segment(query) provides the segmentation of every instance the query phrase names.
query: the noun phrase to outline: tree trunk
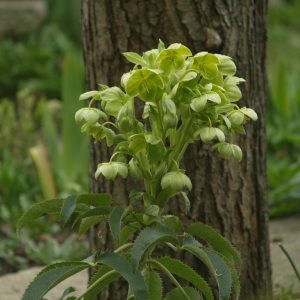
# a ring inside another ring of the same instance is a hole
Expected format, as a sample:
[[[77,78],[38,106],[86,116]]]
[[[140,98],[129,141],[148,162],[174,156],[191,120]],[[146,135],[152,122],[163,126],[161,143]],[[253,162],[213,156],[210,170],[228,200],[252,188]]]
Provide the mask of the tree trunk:
[[[216,228],[237,247],[243,257],[242,288],[241,299],[268,299],[271,288],[271,272],[269,252],[268,223],[268,215],[266,197],[266,162],[265,109],[266,76],[265,63],[267,0],[249,0],[241,1],[219,0],[125,0],[82,0],[82,15],[84,50],[88,89],[96,89],[98,82],[110,85],[119,85],[120,75],[130,68],[120,53],[127,51],[143,52],[156,46],[160,37],[167,45],[173,42],[180,42],[190,48],[195,53],[203,50],[230,55],[237,64],[239,76],[247,80],[242,89],[243,95],[242,104],[255,109],[259,117],[258,121],[247,126],[247,136],[240,137],[238,141],[245,155],[241,163],[221,159],[208,148],[199,143],[191,146],[185,160],[187,172],[193,182],[193,189],[190,197],[192,204],[190,220],[202,220]],[[94,174],[97,163],[108,160],[109,152],[104,144],[91,144],[90,187],[93,192],[108,191],[112,192],[114,200],[119,203],[125,202],[129,184],[120,180],[113,183],[108,183],[101,180],[95,181]],[[101,299],[115,300],[124,298],[114,286]],[[105,229],[102,227],[102,244],[110,245]],[[93,233],[92,245],[99,247],[99,236]],[[180,204],[174,209],[180,214]]]

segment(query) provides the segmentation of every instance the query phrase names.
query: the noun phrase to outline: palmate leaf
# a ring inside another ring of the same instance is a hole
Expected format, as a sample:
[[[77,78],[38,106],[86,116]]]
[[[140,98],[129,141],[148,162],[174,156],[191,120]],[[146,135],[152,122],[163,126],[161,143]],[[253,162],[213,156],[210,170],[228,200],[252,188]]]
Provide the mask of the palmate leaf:
[[[226,257],[230,260],[233,261],[239,265],[237,266],[241,266],[242,263],[241,258],[239,254],[235,248],[215,230],[211,227],[201,222],[198,222],[191,225],[187,228],[186,232],[201,239],[206,241],[209,245],[213,247],[213,249],[220,253]]]
[[[158,259],[156,260],[158,261],[166,267],[171,273],[188,281],[192,283],[205,297],[205,299],[209,300],[213,300],[213,294],[209,286],[205,280],[199,275],[189,266],[179,260],[171,258],[166,256]]]
[[[152,270],[147,270],[144,275],[144,277],[148,292],[148,299],[146,300],[158,300],[162,299],[163,291],[162,281],[158,273]]]
[[[131,250],[132,257],[132,261],[135,267],[138,267],[139,264],[146,251],[157,243],[163,240],[166,241],[176,241],[176,237],[175,233],[171,230],[169,228],[160,226],[155,226],[157,227],[148,227],[143,230],[136,239],[133,246]]]
[[[189,298],[189,300],[203,300],[202,296],[200,295],[198,291],[191,287],[183,287],[184,291],[185,291]],[[181,292],[179,288],[176,288],[172,290],[164,297],[164,300],[183,300],[183,297]]]
[[[43,296],[50,290],[64,280],[69,277],[91,266],[86,262],[75,261],[73,262],[65,262],[55,263],[48,266],[41,271],[34,279],[30,284],[23,295],[22,300],[33,300],[33,299],[37,300],[42,299]]]

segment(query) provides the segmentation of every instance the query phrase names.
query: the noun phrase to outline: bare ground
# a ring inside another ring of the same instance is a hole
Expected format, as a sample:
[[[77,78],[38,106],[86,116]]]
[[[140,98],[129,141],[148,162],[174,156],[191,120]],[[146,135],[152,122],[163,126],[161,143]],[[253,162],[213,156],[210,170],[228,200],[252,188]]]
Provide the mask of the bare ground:
[[[300,285],[297,281],[292,269],[286,258],[278,247],[278,243],[283,244],[300,269],[300,218],[290,218],[288,219],[271,221],[270,226],[271,254],[272,260],[274,289],[278,290],[281,286],[285,287],[294,286],[294,291],[300,292]],[[25,289],[28,284],[41,269],[40,267],[37,267],[15,273],[6,275],[0,277],[0,300],[20,300]],[[87,276],[86,272],[82,272],[67,280],[63,283],[59,285],[52,291],[47,294],[46,298],[50,300],[57,300],[62,294],[65,288],[72,286],[77,290],[76,295],[79,295],[85,288],[87,280]]]

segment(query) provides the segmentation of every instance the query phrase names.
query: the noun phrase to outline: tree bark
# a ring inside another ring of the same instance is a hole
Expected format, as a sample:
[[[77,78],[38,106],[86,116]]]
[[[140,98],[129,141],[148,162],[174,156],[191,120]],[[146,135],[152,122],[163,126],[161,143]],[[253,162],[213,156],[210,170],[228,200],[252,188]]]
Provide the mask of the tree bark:
[[[95,89],[98,83],[118,86],[121,74],[129,69],[121,53],[127,51],[143,52],[156,46],[160,37],[167,45],[173,42],[180,42],[190,48],[195,53],[202,50],[229,55],[236,61],[239,76],[247,80],[242,88],[243,96],[242,104],[255,109],[259,117],[258,121],[247,126],[247,135],[239,138],[238,141],[244,153],[243,162],[225,161],[212,152],[211,147],[204,146],[200,143],[192,145],[189,149],[185,161],[187,172],[193,182],[193,189],[190,197],[192,204],[189,220],[195,221],[200,219],[216,228],[237,247],[243,257],[242,288],[241,299],[269,299],[271,287],[271,272],[269,250],[268,223],[268,215],[266,195],[266,152],[265,119],[266,67],[265,61],[267,0],[247,0],[243,1],[223,0],[107,0],[82,0],[82,21],[87,84],[89,89]],[[94,174],[97,163],[109,160],[109,151],[104,144],[91,144],[90,187],[92,192],[110,191],[116,203],[125,203],[130,184],[120,180],[111,184],[102,180],[94,181]],[[114,300],[125,298],[115,287],[110,289],[100,298]],[[106,233],[106,229],[102,228],[102,242],[108,247],[111,243]],[[92,247],[99,247],[99,236],[93,232]],[[180,202],[172,211],[181,214]]]

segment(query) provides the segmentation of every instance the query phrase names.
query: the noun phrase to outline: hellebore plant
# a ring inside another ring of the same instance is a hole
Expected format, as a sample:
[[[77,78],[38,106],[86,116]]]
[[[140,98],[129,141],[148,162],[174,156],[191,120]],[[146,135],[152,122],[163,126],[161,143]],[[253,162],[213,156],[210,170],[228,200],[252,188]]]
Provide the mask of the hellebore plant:
[[[242,159],[242,151],[234,142],[234,133],[244,134],[244,123],[251,119],[256,121],[257,115],[252,109],[244,107],[240,108],[237,104],[241,97],[241,91],[237,85],[245,80],[235,76],[236,66],[229,56],[200,52],[193,56],[188,47],[178,43],[172,44],[167,49],[161,41],[157,48],[146,52],[141,55],[130,52],[124,53],[125,58],[135,66],[121,77],[121,87],[100,85],[99,91],[90,91],[80,96],[80,100],[90,100],[88,107],[80,109],[75,116],[76,121],[82,124],[81,130],[92,136],[95,141],[105,140],[107,146],[112,147],[112,156],[108,162],[100,162],[95,173],[96,178],[103,176],[109,180],[113,180],[118,176],[125,178],[129,176],[143,184],[141,191],[133,191],[128,195],[129,205],[125,207],[113,205],[111,196],[107,194],[92,194],[73,196],[63,199],[48,200],[37,204],[28,211],[19,221],[19,229],[45,213],[59,214],[63,225],[70,225],[82,234],[92,226],[102,222],[107,222],[116,246],[114,251],[99,249],[98,253],[83,261],[59,262],[46,267],[34,280],[25,292],[22,300],[33,300],[42,299],[47,292],[66,278],[84,269],[92,268],[94,273],[85,292],[79,297],[72,296],[68,299],[78,299],[91,300],[113,281],[123,277],[128,283],[128,299],[144,300],[207,299],[228,299],[232,296],[239,298],[239,274],[241,266],[240,256],[231,244],[210,227],[200,222],[185,226],[176,215],[165,214],[166,209],[174,196],[179,197],[184,201],[186,214],[190,207],[188,193],[192,188],[191,180],[179,166],[189,144],[199,140],[207,144],[212,144],[214,149],[224,158]],[[206,268],[210,278],[210,284],[196,271],[184,262],[169,256],[164,256],[156,250],[158,245],[162,248],[169,248],[174,255],[189,253],[201,262]],[[163,290],[162,278],[171,282],[174,287],[170,290]]]

